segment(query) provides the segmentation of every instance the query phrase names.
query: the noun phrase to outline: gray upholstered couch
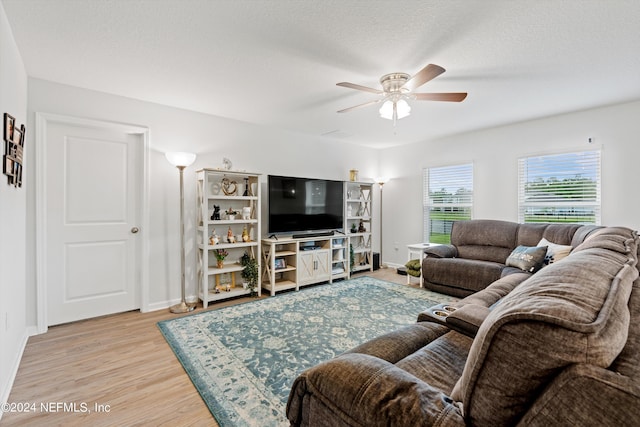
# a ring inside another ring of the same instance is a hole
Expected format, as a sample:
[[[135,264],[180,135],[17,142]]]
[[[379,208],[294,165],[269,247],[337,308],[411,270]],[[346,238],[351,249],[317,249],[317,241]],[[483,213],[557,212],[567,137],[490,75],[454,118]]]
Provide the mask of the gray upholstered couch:
[[[501,277],[520,270],[506,266],[507,258],[517,246],[536,246],[543,238],[555,244],[575,246],[581,243],[588,234],[597,227],[572,224],[521,224],[505,221],[489,220],[454,221],[451,232],[451,244],[428,247],[425,251],[426,256],[422,263],[423,287],[438,292],[459,297],[463,297],[483,289]]]
[[[556,426],[613,426],[638,425],[640,418],[640,282],[638,278],[638,235],[629,229],[608,227],[595,230],[563,260],[548,266],[531,276],[523,272],[502,277],[483,290],[453,304],[452,320],[460,312],[456,322],[449,324],[449,317],[437,318],[431,309],[420,315],[420,321],[370,341],[302,373],[293,384],[287,407],[287,417],[294,426]]]

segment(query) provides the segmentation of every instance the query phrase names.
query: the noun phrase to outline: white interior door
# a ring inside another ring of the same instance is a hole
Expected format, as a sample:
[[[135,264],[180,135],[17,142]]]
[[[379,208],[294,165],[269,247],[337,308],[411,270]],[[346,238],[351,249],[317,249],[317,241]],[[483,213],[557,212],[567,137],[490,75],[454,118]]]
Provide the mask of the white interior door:
[[[48,326],[139,308],[141,245],[140,238],[144,136],[130,133],[121,126],[114,126],[49,121],[44,128],[45,192],[44,196],[45,238],[44,275],[46,286],[46,317]]]

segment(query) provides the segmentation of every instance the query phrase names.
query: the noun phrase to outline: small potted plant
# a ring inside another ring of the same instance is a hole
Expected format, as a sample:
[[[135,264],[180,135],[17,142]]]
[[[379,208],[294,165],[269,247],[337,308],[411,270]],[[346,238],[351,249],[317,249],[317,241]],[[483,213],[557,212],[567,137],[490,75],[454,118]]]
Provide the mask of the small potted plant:
[[[214,249],[214,254],[217,260],[217,267],[219,268],[223,268],[224,266],[224,259],[228,256],[229,252],[224,249],[216,249],[215,251]]]
[[[225,213],[230,221],[235,219],[235,216],[239,214],[239,212],[230,207],[230,208],[225,211]]]
[[[240,259],[240,263],[244,268],[241,273],[241,277],[246,280],[248,287],[251,296],[257,296],[258,274],[258,264],[255,258],[251,256],[248,252],[245,252]]]

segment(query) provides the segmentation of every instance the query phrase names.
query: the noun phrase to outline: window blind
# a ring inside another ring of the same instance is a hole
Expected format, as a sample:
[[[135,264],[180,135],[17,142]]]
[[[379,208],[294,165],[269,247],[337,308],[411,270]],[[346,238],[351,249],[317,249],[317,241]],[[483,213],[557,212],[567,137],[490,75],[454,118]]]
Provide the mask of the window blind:
[[[450,243],[451,226],[454,221],[471,219],[473,203],[473,164],[465,164],[449,166],[428,168],[423,169],[423,241],[435,243]]]
[[[519,193],[518,198],[519,222],[549,222],[591,224],[599,225],[601,220],[601,154],[599,150],[547,155],[521,158],[518,162],[519,177],[518,182]]]

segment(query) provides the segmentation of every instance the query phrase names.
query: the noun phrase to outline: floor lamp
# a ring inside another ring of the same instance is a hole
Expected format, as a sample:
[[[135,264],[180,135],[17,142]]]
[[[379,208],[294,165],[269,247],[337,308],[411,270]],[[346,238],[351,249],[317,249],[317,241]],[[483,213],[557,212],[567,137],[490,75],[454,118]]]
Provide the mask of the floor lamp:
[[[184,169],[192,164],[196,160],[196,155],[192,153],[182,152],[167,152],[165,155],[167,160],[173,165],[177,167],[179,171],[180,181],[180,230],[181,252],[181,302],[169,308],[172,313],[185,313],[194,310],[196,304],[194,303],[187,304],[185,298],[185,251],[184,228],[184,192],[183,173]]]
[[[380,213],[379,217],[380,239],[380,267],[382,268],[383,263],[382,260],[383,239],[382,232],[382,204],[383,186],[389,179],[385,177],[378,177],[380,178],[376,178],[376,182],[378,183],[380,191]]]

